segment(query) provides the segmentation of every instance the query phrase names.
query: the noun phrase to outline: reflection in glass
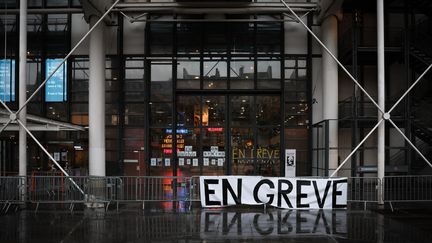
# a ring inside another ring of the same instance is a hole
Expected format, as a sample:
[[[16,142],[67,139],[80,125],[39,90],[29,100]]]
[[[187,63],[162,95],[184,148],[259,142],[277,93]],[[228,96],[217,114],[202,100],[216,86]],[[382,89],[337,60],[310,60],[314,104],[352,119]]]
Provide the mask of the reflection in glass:
[[[231,126],[249,126],[253,124],[253,114],[254,116],[253,109],[253,97],[251,96],[233,96],[230,101],[231,109],[230,108],[231,116]]]
[[[212,126],[220,127],[224,126],[225,120],[225,100],[224,96],[204,96],[203,98],[203,102],[202,106],[203,106],[202,114],[203,118],[202,125],[205,126]]]
[[[231,128],[230,150],[232,162],[232,173],[235,175],[254,175],[254,145],[253,132],[251,128]]]
[[[280,103],[280,97],[278,96],[256,96],[256,116],[257,124],[260,125],[276,125],[280,124],[281,120]]]
[[[151,48],[149,48],[152,55],[153,54],[171,54],[173,50],[173,28],[172,23],[160,23],[152,22],[150,25],[150,44]]]
[[[196,61],[177,61],[177,88],[180,89],[200,89],[200,62]]]
[[[269,22],[261,22],[257,24],[256,45],[258,55],[259,54],[279,54],[281,50],[281,40],[280,35],[281,27],[281,23],[273,22],[275,23]]]
[[[202,36],[202,23],[177,23],[177,54],[189,54],[191,55],[196,54],[200,54],[201,50],[201,40],[200,36]]]
[[[275,127],[271,128],[257,128],[257,161],[256,165],[260,175],[273,176],[278,176],[280,172],[280,131],[279,127]]]
[[[165,103],[151,102],[149,108],[150,106],[150,125],[153,126],[159,126],[157,127],[164,126],[171,126],[172,122],[172,103]]]
[[[37,58],[35,59],[28,59],[27,62],[27,76],[26,80],[27,86],[26,90],[28,91],[26,96],[31,96],[38,87],[41,81],[41,59]],[[38,92],[33,99],[33,101],[40,101],[41,99],[41,92]]]
[[[234,60],[230,62],[230,88],[233,89],[253,89],[254,87],[254,70],[255,70],[253,61]]]
[[[226,54],[228,45],[227,40],[229,40],[228,34],[227,25],[226,23],[206,23],[206,25],[204,29],[205,32],[204,37],[204,53],[207,54]]]
[[[167,102],[172,101],[172,67],[170,62],[166,64],[153,64],[151,67],[151,101],[165,101]]]
[[[258,88],[261,89],[280,89],[281,76],[280,67],[281,63],[280,61],[264,60],[259,60],[258,63],[258,71],[257,75],[258,83]]]
[[[127,58],[125,62],[125,77],[123,91],[124,89],[124,96],[125,102],[144,102],[145,95],[143,95],[144,91],[144,60],[137,58]]]
[[[231,54],[248,54],[253,53],[254,49],[254,24],[252,23],[230,23],[231,36],[232,40],[231,45]]]
[[[201,108],[200,107],[200,98],[196,96],[179,96],[177,99],[177,122],[178,126],[197,127],[200,125],[201,116],[200,113]]]
[[[129,103],[125,105],[125,115],[124,119],[125,125],[144,125],[145,119],[145,110],[143,105],[141,104],[131,104]]]
[[[204,76],[203,74],[204,82],[204,89],[226,89],[227,85],[227,62],[222,60],[217,60],[219,61],[204,61]]]

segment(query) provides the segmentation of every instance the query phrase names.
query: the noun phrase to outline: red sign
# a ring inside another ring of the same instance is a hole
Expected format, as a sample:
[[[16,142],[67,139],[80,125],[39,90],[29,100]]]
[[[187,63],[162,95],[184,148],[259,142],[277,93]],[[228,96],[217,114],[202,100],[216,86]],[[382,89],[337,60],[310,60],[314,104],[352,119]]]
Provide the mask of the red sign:
[[[210,132],[222,132],[223,130],[223,128],[207,128],[207,131]]]

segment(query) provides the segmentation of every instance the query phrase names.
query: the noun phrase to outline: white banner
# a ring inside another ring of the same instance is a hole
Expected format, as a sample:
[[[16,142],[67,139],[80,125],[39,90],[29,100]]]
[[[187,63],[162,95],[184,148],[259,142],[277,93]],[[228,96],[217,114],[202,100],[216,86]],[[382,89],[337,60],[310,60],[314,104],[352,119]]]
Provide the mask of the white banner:
[[[312,178],[294,178],[272,177],[248,176],[202,176],[200,179],[200,187],[201,203],[203,207],[219,207],[233,205],[260,205],[265,204],[280,208],[301,209],[329,209],[346,208],[347,202],[347,178],[324,179]]]

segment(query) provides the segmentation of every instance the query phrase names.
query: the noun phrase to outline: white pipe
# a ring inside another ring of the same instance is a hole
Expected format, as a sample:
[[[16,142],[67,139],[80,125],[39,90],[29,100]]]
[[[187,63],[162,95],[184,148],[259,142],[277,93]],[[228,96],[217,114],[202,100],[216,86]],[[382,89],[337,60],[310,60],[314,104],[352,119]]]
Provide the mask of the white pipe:
[[[89,176],[105,176],[105,127],[105,48],[104,31],[105,25],[102,23],[95,28],[90,37],[89,63],[90,62],[89,68],[90,72],[89,81]],[[90,17],[90,26],[94,26],[97,22],[97,17]]]
[[[327,172],[331,175],[338,166],[338,65],[334,60],[327,52],[323,51],[322,56],[322,65],[323,99],[323,120],[329,120],[329,135],[328,139],[330,148],[328,165],[329,171]],[[338,21],[335,15],[330,15],[322,22],[322,41],[331,52],[337,57],[338,49]]]
[[[377,63],[378,75],[377,79],[378,85],[378,101],[379,107],[383,110],[385,110],[385,64],[384,29],[384,0],[377,0],[377,54],[378,58]],[[377,155],[377,170],[378,178],[384,183],[385,169],[385,122],[382,122],[378,128]],[[383,191],[383,186],[380,187],[379,193],[379,197],[378,204],[383,205],[384,203],[382,195]],[[381,118],[383,114],[380,112],[378,112],[378,119],[382,119]]]
[[[20,0],[19,30],[19,90],[18,94],[19,98],[19,106],[23,105],[26,101],[27,96],[26,92],[27,60],[27,0]],[[26,132],[24,128],[20,128],[19,133],[19,176],[27,176],[27,136]],[[19,118],[24,126],[26,125],[26,119],[27,111],[25,107],[20,111]]]

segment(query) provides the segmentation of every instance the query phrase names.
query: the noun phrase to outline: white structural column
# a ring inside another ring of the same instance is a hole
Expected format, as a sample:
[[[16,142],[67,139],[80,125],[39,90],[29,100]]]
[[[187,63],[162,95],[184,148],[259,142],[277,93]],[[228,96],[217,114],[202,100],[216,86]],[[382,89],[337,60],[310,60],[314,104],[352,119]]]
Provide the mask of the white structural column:
[[[322,58],[322,74],[323,86],[323,120],[329,120],[329,139],[328,137],[329,145],[329,176],[338,166],[338,121],[336,121],[338,118],[338,66],[334,59],[325,51],[323,49]],[[338,18],[334,15],[330,15],[324,19],[321,26],[322,36],[322,41],[327,48],[337,57],[338,49]]]
[[[27,71],[26,73],[27,65],[27,0],[20,0],[19,28],[19,85],[18,89],[19,105],[20,107],[24,105],[26,101],[27,97],[26,88],[26,83]],[[20,126],[19,131],[19,176],[27,176],[27,134],[24,128]],[[26,124],[27,109],[24,107],[19,114],[19,119],[25,126]]]
[[[384,39],[384,0],[377,0],[377,54],[378,58],[377,62],[378,78],[377,76],[378,88],[378,104],[384,112],[385,110],[385,63],[384,56],[385,58]],[[378,128],[377,155],[377,165],[378,177],[382,183],[384,178],[385,172],[385,122],[382,122]],[[379,192],[379,204],[384,204],[382,194],[382,186]],[[384,115],[378,110],[378,120],[380,120]],[[389,115],[387,113],[384,117],[385,119],[389,119]]]
[[[89,66],[90,73],[89,82],[89,175],[94,176],[105,176],[106,172],[105,147],[105,56],[104,33],[105,24],[102,20],[90,35]],[[90,27],[92,27],[99,19],[95,16],[90,17]]]

